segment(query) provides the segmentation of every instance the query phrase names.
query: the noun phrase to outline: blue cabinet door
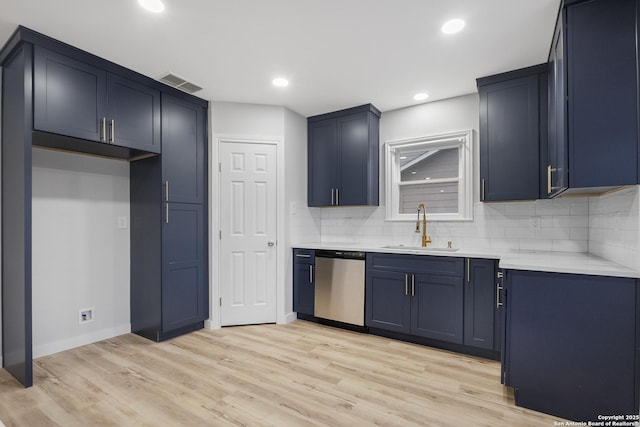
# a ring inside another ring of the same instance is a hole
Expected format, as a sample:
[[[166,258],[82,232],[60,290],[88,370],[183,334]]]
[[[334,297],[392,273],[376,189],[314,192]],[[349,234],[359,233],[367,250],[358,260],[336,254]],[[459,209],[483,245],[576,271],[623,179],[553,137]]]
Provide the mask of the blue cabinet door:
[[[338,141],[336,132],[337,128],[335,118],[314,122],[309,122],[308,127],[308,206],[312,207],[331,206],[336,205],[336,191],[339,186],[339,177],[338,173],[339,163]]]
[[[168,197],[169,202],[188,203],[204,203],[206,187],[206,126],[205,109],[197,105],[162,93],[162,172],[164,188],[164,197]]]
[[[169,207],[165,210],[162,237],[162,326],[163,332],[169,331],[205,320],[208,316],[208,291],[206,269],[206,220],[202,205],[191,204],[169,203]]]
[[[563,24],[564,10],[559,16],[552,42],[549,62],[550,66],[548,91],[549,89],[549,125],[547,170],[543,180],[546,184],[546,189],[541,196],[546,197],[554,197],[567,189],[569,176],[568,153],[566,126],[566,111],[567,107],[566,94],[566,68],[564,48],[564,28]]]
[[[293,269],[293,309],[298,313],[314,316],[315,291],[314,250],[294,249]]]
[[[449,342],[463,344],[463,278],[416,274],[411,277],[410,289],[411,297],[411,334],[419,336]]]
[[[467,269],[464,288],[464,345],[490,350],[495,350],[499,341],[494,335],[496,324],[496,288],[495,281],[496,277],[495,268],[496,261],[487,259],[467,259]]]
[[[410,274],[390,271],[367,269],[366,274],[365,311],[365,325],[369,327],[409,334],[411,333],[411,308],[410,285]]]
[[[568,115],[568,130],[570,187],[577,188],[638,184],[638,84],[636,18],[636,0],[596,0],[568,6],[566,12],[567,25],[566,32]]]
[[[378,203],[370,203],[369,196],[369,187],[372,183],[370,179],[370,167],[378,167],[378,162],[373,166],[371,161],[370,150],[369,115],[368,111],[337,118],[337,125],[338,144],[340,151],[338,159],[339,175],[340,181],[337,204],[344,206],[365,205]],[[376,143],[376,154],[379,149]],[[376,175],[376,190],[377,188],[377,173]]]
[[[110,73],[107,78],[108,104],[108,141],[117,145],[149,152],[160,153],[160,91]]]
[[[106,129],[104,125],[107,117],[106,72],[101,69],[56,53],[35,45],[34,54],[34,129],[57,134],[95,141],[106,141]]]
[[[379,124],[380,112],[370,104],[308,118],[308,205],[313,207],[332,206],[349,206],[368,205],[377,206],[379,202]]]
[[[513,78],[506,75],[504,81],[483,85],[479,80],[480,108],[480,153],[481,201],[526,200],[539,199],[540,181],[540,164],[539,73]]]
[[[640,326],[637,314],[638,282],[634,279],[508,270],[507,275],[507,330],[506,343],[508,354],[506,361],[507,382],[516,389],[515,400],[517,405],[569,419],[598,421],[598,414],[638,414],[640,374],[637,369],[639,333]]]

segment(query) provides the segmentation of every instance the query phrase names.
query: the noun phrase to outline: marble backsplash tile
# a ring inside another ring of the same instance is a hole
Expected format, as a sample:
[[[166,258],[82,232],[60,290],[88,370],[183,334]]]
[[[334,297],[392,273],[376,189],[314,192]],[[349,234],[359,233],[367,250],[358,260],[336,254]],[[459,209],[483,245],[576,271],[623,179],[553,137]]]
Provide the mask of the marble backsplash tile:
[[[475,203],[473,221],[428,222],[428,232],[435,247],[445,247],[450,240],[454,247],[573,252],[588,252],[629,267],[640,269],[640,186],[635,186],[597,197],[571,197],[547,200],[501,203]],[[386,221],[384,206],[374,207],[304,208],[309,210],[291,223],[298,242],[315,241],[314,237],[320,236],[322,242],[347,242],[375,245],[405,245],[412,246],[420,244],[420,234],[415,234],[415,221],[402,222]]]

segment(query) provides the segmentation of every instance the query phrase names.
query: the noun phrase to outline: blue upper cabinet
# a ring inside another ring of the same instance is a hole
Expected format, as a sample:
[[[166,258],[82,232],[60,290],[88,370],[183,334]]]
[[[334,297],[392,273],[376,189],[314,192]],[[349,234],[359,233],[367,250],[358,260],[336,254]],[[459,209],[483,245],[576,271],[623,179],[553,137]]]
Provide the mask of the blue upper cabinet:
[[[380,112],[371,104],[308,118],[308,205],[312,207],[371,205],[376,207],[379,203],[379,124]]]
[[[581,193],[598,193],[609,187],[637,184],[639,180],[638,95],[637,37],[636,32],[637,0],[593,0],[584,2],[568,2],[559,15],[550,58],[557,70],[556,85],[551,103],[557,105],[552,111],[551,122],[556,121],[550,133],[549,167],[551,194],[556,194],[565,187],[569,188],[568,192]],[[563,177],[556,178],[555,174],[568,174],[566,182],[562,183]],[[565,151],[569,161],[561,156]]]
[[[110,142],[120,146],[156,153],[161,153],[160,140],[160,91],[113,74],[108,74],[107,80],[109,131]]]
[[[106,117],[107,113],[106,74],[104,70],[48,50],[35,45],[34,60],[34,129],[47,132],[89,140],[106,142]]]
[[[557,25],[553,38],[549,61],[549,104],[548,153],[547,158],[546,173],[543,177],[543,182],[547,185],[540,196],[553,197],[565,191],[568,186],[568,174],[569,170],[568,159],[568,147],[566,141],[566,70],[564,46],[564,31],[562,25]]]
[[[205,113],[206,109],[201,106],[163,93],[162,98],[162,139],[163,143],[162,168],[162,174],[164,189],[163,199],[173,203],[204,203],[205,192],[206,162],[206,121]]]
[[[546,137],[547,65],[545,64],[497,75],[477,79],[480,98],[480,192],[482,201],[526,200],[538,199],[540,195],[540,159],[541,147],[546,146]]]
[[[331,206],[335,204],[335,189],[339,187],[337,154],[338,152],[337,135],[336,131],[337,127],[335,118],[313,122],[309,122],[308,127],[308,206]]]
[[[87,140],[154,153],[160,153],[160,92],[156,89],[108,72],[103,69],[47,49],[39,46],[35,46],[34,59],[34,129],[62,136]]]

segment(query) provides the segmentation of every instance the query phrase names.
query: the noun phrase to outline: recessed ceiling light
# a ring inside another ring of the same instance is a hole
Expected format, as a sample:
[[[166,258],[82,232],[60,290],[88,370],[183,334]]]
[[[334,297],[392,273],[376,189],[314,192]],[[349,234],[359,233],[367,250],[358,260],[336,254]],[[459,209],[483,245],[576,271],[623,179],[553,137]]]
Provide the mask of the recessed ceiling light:
[[[138,3],[145,9],[151,12],[158,13],[164,11],[165,7],[162,1],[163,0],[138,0]]]
[[[272,80],[272,84],[275,86],[280,87],[285,87],[289,85],[289,81],[285,78],[276,78]]]
[[[415,95],[414,96],[414,100],[419,101],[423,101],[429,98],[429,95],[426,93],[419,93]]]
[[[453,34],[458,32],[462,30],[465,26],[465,21],[461,19],[453,19],[444,23],[442,27],[441,26],[441,31],[446,34]]]

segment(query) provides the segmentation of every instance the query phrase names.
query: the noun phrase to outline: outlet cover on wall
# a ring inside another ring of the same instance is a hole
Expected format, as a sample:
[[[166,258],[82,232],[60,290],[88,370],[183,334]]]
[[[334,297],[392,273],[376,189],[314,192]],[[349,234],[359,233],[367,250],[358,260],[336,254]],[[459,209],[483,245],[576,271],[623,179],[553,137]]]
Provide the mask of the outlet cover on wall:
[[[79,310],[79,323],[80,325],[88,323],[93,321],[94,319],[94,308],[92,307],[87,307],[89,308],[84,308]]]

